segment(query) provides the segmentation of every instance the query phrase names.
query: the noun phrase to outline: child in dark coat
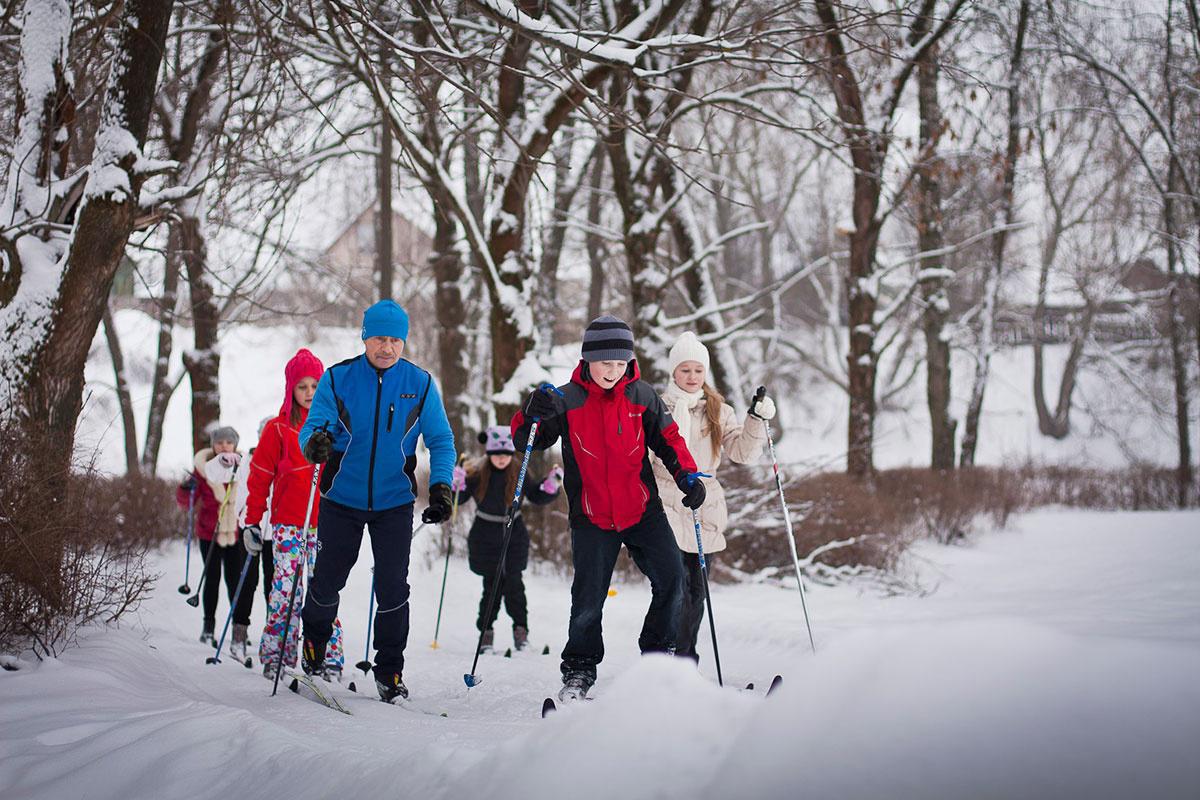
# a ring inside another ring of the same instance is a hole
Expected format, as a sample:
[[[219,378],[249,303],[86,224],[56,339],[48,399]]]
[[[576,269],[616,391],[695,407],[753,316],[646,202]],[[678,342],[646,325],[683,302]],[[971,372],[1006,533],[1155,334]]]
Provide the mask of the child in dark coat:
[[[506,514],[514,496],[520,465],[514,457],[513,441],[509,429],[503,426],[492,426],[478,437],[485,446],[485,457],[465,468],[456,466],[452,488],[457,492],[459,504],[473,498],[478,509],[468,537],[469,568],[482,578],[483,589],[476,628],[483,632],[481,652],[489,652],[494,646],[494,624],[499,614],[500,598],[513,622],[514,647],[519,651],[528,646],[528,626],[527,603],[522,573],[527,566],[530,541],[527,528],[519,510],[513,524],[508,551],[501,565],[501,554]],[[562,468],[556,466],[538,486],[527,477],[523,498],[537,505],[547,505],[557,497],[562,481]],[[489,595],[499,570],[502,574],[498,599],[494,602],[490,617],[486,618]]]

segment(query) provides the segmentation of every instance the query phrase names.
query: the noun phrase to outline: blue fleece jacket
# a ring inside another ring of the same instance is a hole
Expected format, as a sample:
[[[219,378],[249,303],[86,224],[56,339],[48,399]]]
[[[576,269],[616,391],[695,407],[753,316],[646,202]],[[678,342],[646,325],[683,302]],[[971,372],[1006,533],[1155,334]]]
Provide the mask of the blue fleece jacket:
[[[342,505],[361,510],[383,510],[414,502],[417,491],[415,475],[417,438],[423,436],[430,453],[430,484],[451,483],[456,456],[454,439],[439,392],[430,373],[403,359],[384,371],[373,367],[364,354],[336,364],[325,371],[319,382],[309,414],[298,436],[302,450],[314,432],[325,425],[334,438],[333,452],[321,478],[322,496]]]

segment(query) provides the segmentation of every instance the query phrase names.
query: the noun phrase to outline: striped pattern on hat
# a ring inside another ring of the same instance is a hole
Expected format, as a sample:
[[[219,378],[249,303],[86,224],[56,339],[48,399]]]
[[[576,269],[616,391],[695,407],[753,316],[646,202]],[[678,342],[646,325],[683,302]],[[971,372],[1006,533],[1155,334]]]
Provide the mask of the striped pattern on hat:
[[[604,315],[592,321],[584,331],[582,350],[582,360],[591,363],[602,361],[630,361],[634,359],[634,340],[631,328],[623,321],[611,315]]]

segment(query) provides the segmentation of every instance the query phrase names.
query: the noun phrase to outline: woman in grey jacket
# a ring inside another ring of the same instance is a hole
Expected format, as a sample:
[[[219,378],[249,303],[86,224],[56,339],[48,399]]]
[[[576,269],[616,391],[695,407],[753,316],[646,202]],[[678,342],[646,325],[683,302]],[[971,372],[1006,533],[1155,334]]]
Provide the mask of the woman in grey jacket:
[[[698,511],[706,560],[711,564],[711,555],[726,548],[724,533],[728,523],[726,500],[717,473],[724,455],[737,463],[748,464],[760,456],[766,441],[765,422],[775,415],[775,405],[768,396],[758,400],[744,419],[739,421],[733,409],[707,382],[710,360],[707,349],[692,332],[684,332],[670,350],[667,373],[672,377],[662,396],[701,472],[714,476],[705,480],[707,492],[705,501]],[[654,459],[655,475],[665,511],[680,549],[685,571],[685,591],[679,617],[676,654],[698,661],[696,642],[704,611],[704,586],[699,561],[692,511],[682,504],[683,494],[661,463]]]

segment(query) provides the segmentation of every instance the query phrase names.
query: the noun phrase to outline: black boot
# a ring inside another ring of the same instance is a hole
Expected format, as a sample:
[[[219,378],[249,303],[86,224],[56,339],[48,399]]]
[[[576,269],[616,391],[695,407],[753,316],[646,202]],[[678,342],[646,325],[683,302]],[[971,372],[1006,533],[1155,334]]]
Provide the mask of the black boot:
[[[375,673],[375,680],[377,689],[383,702],[393,704],[400,700],[407,700],[409,695],[408,691],[402,680],[400,672],[383,671],[376,668]]]
[[[514,646],[517,651],[524,651],[528,646],[528,629],[524,626],[514,624],[513,631]]]
[[[327,641],[313,640],[306,636],[303,640],[302,651],[302,668],[305,674],[315,677],[319,677],[329,682],[331,678],[326,669],[325,660]]]

